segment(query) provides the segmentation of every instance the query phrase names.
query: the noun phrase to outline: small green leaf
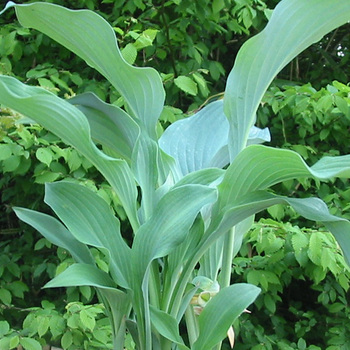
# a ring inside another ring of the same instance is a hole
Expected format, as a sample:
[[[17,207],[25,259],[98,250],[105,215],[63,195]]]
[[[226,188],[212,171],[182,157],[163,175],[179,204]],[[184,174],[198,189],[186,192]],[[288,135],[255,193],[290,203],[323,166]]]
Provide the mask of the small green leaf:
[[[268,311],[269,311],[273,314],[275,313],[276,309],[276,303],[275,301],[269,293],[266,293],[264,296],[264,304]]]
[[[0,288],[0,299],[4,304],[9,305],[10,305],[12,300],[12,296],[10,292],[6,289],[4,288]]]
[[[61,175],[61,174],[49,171],[44,171],[44,172],[36,176],[35,177],[35,182],[41,184],[53,182],[58,179]]]
[[[51,74],[50,79],[61,88],[65,90],[69,91],[70,89],[66,82],[61,79],[57,76],[56,75],[52,75]]]
[[[311,261],[316,265],[321,265],[321,259],[323,246],[322,244],[322,240],[318,234],[317,232],[313,232],[311,235],[309,244],[308,255]]]
[[[11,156],[12,153],[10,145],[5,144],[1,144],[0,147],[0,161],[7,159]]]
[[[220,12],[225,6],[225,1],[223,0],[214,0],[212,4],[212,9],[214,14]]]
[[[329,312],[333,313],[337,313],[346,308],[346,305],[342,303],[341,303],[338,302],[333,304],[328,307]]]
[[[76,150],[72,149],[68,156],[68,165],[70,169],[71,172],[73,172],[79,168],[80,167],[82,163],[82,159],[81,158]]]
[[[89,314],[87,310],[83,309],[80,313],[80,319],[84,327],[88,329],[92,332],[94,329],[96,325],[96,321],[94,317],[90,314]]]
[[[1,338],[9,332],[10,328],[9,323],[6,321],[0,321],[0,338]]]
[[[307,345],[305,340],[302,338],[301,337],[298,341],[297,345],[299,350],[305,350]]]
[[[65,323],[65,321],[62,316],[59,316],[54,314],[50,317],[49,321],[49,325],[50,331],[53,337],[55,338],[63,333],[66,326]]]
[[[41,337],[46,334],[49,328],[50,320],[48,317],[42,316],[37,317],[38,327],[37,331],[40,338]]]
[[[309,243],[309,239],[308,236],[300,231],[296,231],[293,235],[291,239],[292,245],[295,252],[298,253],[302,251],[302,249],[307,247]]]
[[[16,335],[10,338],[10,342],[9,344],[11,349],[14,348],[16,348],[18,346],[19,342],[19,337]]]
[[[0,349],[9,350],[10,350],[10,339],[6,337],[7,338],[1,338],[0,341]]]
[[[20,156],[12,155],[4,160],[3,161],[3,172],[12,172],[14,171],[20,166],[21,158]]]
[[[175,85],[183,91],[191,95],[196,96],[198,93],[198,88],[196,83],[190,78],[186,76],[180,76],[174,79],[174,81]]]
[[[20,343],[23,347],[26,350],[42,350],[42,347],[40,343],[36,340],[31,338],[25,337],[24,337],[20,339]]]
[[[341,98],[340,96],[335,96],[335,103],[338,108],[341,112],[342,113],[343,113],[347,118],[349,114],[349,107],[347,102],[345,98]]]
[[[61,347],[62,345],[63,349],[67,349],[72,345],[73,341],[73,337],[71,332],[70,331],[66,331],[62,337],[61,342]]]
[[[49,167],[52,161],[53,157],[53,152],[48,148],[39,148],[36,152],[36,158],[41,162],[45,164]]]
[[[133,65],[137,57],[137,50],[133,43],[128,43],[121,51],[122,55],[126,62]]]

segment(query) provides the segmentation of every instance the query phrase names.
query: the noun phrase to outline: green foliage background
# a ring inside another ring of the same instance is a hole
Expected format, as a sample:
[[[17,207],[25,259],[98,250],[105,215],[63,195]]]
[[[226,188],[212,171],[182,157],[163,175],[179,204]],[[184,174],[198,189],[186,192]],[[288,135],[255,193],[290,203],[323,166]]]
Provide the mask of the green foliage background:
[[[16,123],[18,117],[12,110],[0,109],[0,183],[1,201],[0,234],[0,349],[14,349],[20,344],[26,349],[38,349],[47,344],[60,346],[65,349],[92,349],[111,348],[110,333],[103,311],[92,289],[84,287],[61,290],[40,290],[43,284],[73,262],[64,250],[56,248],[27,227],[22,226],[12,213],[12,206],[19,205],[44,211],[49,209],[42,207],[43,183],[68,178],[93,189],[113,207],[119,208],[118,199],[109,186],[103,182],[89,162],[46,130],[36,125],[20,125]],[[276,206],[268,211],[273,219],[292,222],[283,224],[270,220],[260,220],[247,236],[239,257],[233,262],[234,278],[238,281],[247,281],[262,287],[263,293],[252,308],[252,314],[244,314],[235,326],[237,349],[348,349],[350,336],[348,299],[350,273],[332,237],[314,226],[311,230],[298,228],[310,224],[299,219],[290,209]],[[247,0],[169,0],[98,1],[92,0],[60,1],[49,1],[72,8],[88,8],[101,14],[115,29],[125,60],[138,66],[153,66],[162,73],[167,99],[158,130],[159,135],[168,124],[193,112],[209,100],[220,98],[225,84],[225,77],[239,48],[248,38],[262,29],[277,1]],[[258,112],[257,120],[260,127],[269,126],[273,145],[296,150],[312,165],[324,152],[333,155],[349,153],[348,133],[350,120],[349,97],[349,25],[340,28],[306,51],[285,68],[266,94]],[[28,84],[41,86],[61,96],[70,97],[91,89],[103,100],[123,106],[123,100],[96,72],[82,64],[78,58],[43,35],[15,24],[13,12],[8,11],[0,19],[0,73],[25,78]],[[339,181],[322,185],[302,180],[284,184],[280,189],[286,194],[294,193],[301,197],[313,192],[324,199],[334,213],[350,218],[348,182]],[[98,266],[103,269],[106,265],[104,256],[95,250]],[[121,221],[124,216],[118,211]]]

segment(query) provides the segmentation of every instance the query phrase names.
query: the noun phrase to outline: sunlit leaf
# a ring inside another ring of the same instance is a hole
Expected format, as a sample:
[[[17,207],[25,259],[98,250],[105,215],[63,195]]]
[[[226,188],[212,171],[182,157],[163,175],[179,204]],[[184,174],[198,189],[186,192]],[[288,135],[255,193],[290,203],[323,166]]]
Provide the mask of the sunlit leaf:
[[[86,10],[74,11],[49,3],[37,3],[21,5],[13,4],[19,21],[24,27],[33,28],[47,35],[79,56],[106,77],[123,96],[134,116],[140,119],[144,124],[150,136],[155,137],[155,126],[163,107],[165,94],[159,74],[153,68],[137,68],[130,65],[124,60],[119,49],[113,28],[99,14]],[[57,18],[61,19],[58,27]],[[74,22],[74,30],[71,29]]]
[[[326,34],[350,20],[350,4],[348,0],[283,0],[277,5],[267,26],[263,31],[246,42],[239,51],[235,61],[234,67],[229,75],[225,91],[224,104],[225,113],[230,121],[230,147],[231,161],[246,145],[250,129],[255,122],[255,115],[259,104],[266,90],[279,71],[296,56],[310,45],[318,41]]]
[[[228,287],[223,288],[220,292],[209,301],[199,316],[199,327],[200,331],[198,339],[193,345],[192,350],[209,350],[226,337],[229,329],[236,318],[252,303],[260,293],[260,289],[255,286],[247,284],[235,284]]]

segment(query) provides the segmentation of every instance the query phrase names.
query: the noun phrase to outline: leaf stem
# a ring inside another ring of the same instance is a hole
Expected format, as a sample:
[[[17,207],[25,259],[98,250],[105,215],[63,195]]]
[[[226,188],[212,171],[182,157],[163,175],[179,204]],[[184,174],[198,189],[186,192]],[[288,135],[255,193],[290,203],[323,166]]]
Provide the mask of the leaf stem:
[[[187,332],[189,340],[190,346],[192,349],[193,344],[197,339],[199,334],[198,323],[196,316],[194,313],[193,307],[190,305],[186,308],[185,317],[187,328]]]
[[[221,272],[219,276],[219,282],[221,289],[230,285],[232,269],[232,264],[234,245],[235,227],[232,227],[227,233],[225,237],[223,253],[222,266]]]

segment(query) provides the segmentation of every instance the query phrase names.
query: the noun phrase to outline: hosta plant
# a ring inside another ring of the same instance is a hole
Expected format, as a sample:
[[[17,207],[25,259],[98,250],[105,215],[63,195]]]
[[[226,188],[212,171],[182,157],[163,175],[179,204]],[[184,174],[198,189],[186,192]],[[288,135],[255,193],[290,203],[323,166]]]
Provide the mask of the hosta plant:
[[[121,222],[104,200],[86,187],[67,181],[46,184],[45,201],[59,218],[22,208],[13,208],[19,218],[34,227],[53,243],[69,251],[77,262],[48,283],[45,287],[80,286],[93,286],[104,304],[112,325],[114,349],[122,349],[126,332],[132,335],[136,348],[141,350],[162,349],[201,350],[220,349],[222,340],[228,335],[233,343],[232,323],[257,297],[260,289],[250,284],[230,284],[232,258],[239,250],[243,236],[252,223],[255,213],[276,204],[288,204],[306,218],[323,222],[336,238],[344,253],[346,260],[350,262],[350,222],[330,215],[324,203],[317,198],[301,199],[282,197],[268,190],[273,185],[289,179],[308,177],[324,180],[338,176],[345,177],[350,174],[350,156],[326,157],[309,167],[299,155],[291,151],[267,147],[258,144],[269,139],[268,131],[254,128],[255,114],[265,90],[278,72],[293,58],[328,32],[350,20],[350,2],[346,0],[282,0],[275,9],[268,25],[262,32],[243,45],[228,79],[224,99],[209,104],[193,116],[174,123],[159,138],[156,131],[158,120],[164,106],[164,91],[160,76],[154,69],[133,67],[124,61],[117,44],[114,30],[104,19],[93,12],[85,10],[73,11],[48,3],[16,4],[10,1],[6,8],[14,7],[19,21],[23,26],[41,31],[81,57],[107,79],[121,95],[124,101],[124,109],[106,103],[90,92],[65,100],[42,88],[26,85],[9,76],[0,76],[0,103],[19,112],[54,133],[77,150],[96,167],[113,188],[123,208],[132,232],[132,243],[127,243],[121,233]],[[100,270],[95,262],[88,247],[97,247],[108,257],[108,269]]]

